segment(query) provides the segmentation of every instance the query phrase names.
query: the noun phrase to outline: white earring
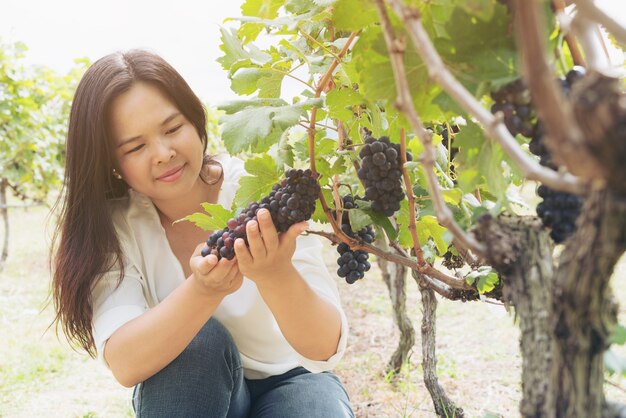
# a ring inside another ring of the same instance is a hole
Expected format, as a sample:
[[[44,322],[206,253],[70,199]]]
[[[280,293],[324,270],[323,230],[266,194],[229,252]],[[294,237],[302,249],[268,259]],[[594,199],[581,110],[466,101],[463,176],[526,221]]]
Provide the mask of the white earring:
[[[117,169],[113,169],[112,174],[116,179],[121,180],[122,178],[121,174],[120,174],[115,170]]]

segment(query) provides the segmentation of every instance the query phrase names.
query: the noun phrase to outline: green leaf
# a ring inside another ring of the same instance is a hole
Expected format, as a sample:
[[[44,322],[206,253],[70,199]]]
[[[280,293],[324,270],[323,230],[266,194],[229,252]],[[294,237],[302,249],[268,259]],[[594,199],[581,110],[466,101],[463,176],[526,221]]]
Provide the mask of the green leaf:
[[[372,101],[382,100],[387,102],[387,108],[395,102],[397,95],[394,76],[390,61],[384,36],[379,26],[372,26],[363,32],[353,49],[351,65],[358,76],[359,91],[365,97]],[[412,96],[414,105],[417,112],[423,120],[436,120],[442,117],[441,109],[434,101],[441,91],[440,87],[431,81],[426,67],[417,54],[414,48],[407,48],[404,57],[404,63],[406,70],[410,92]]]
[[[189,221],[194,223],[198,227],[206,231],[217,230],[224,228],[229,220],[234,216],[234,211],[230,211],[218,204],[203,203],[202,206],[206,213],[197,212],[174,222],[177,223],[183,221]]]
[[[241,6],[241,11],[244,16],[253,16],[265,19],[272,19],[278,16],[278,10],[285,2],[285,0],[246,0]]]
[[[239,68],[231,78],[231,89],[236,93],[240,95],[248,95],[252,94],[258,90],[258,98],[279,98],[284,74],[271,68]]]
[[[374,224],[380,226],[385,232],[389,240],[394,241],[397,239],[398,234],[390,220],[388,218],[381,214],[372,210],[371,207],[371,202],[357,200],[356,204],[359,209],[366,213]]]
[[[613,331],[609,339],[609,343],[611,344],[622,345],[626,344],[626,327],[620,324],[619,323]]]
[[[358,31],[371,24],[378,22],[378,16],[375,4],[373,0],[337,0],[334,5],[334,9],[332,19],[336,29],[351,32]]]
[[[329,109],[329,116],[332,118],[337,118],[341,120],[350,120],[353,116],[353,112],[352,107],[359,105],[364,102],[363,97],[357,92],[351,89],[335,89],[326,95],[326,104]]]
[[[477,284],[477,288],[479,293],[483,294],[488,292],[494,289],[499,282],[499,278],[496,272],[493,271],[485,275],[481,276]]]
[[[431,13],[425,13],[424,24],[443,60],[458,79],[472,92],[476,92],[481,82],[510,77],[516,73],[517,55],[514,37],[511,30],[512,22],[511,15],[503,5],[495,5],[493,1],[481,0],[455,1],[453,6],[449,0],[433,0],[428,7]],[[477,11],[479,16],[474,15]]]
[[[466,0],[467,1],[456,3],[469,14],[483,20],[488,21],[491,19],[494,13],[494,8],[495,4],[493,0]]]
[[[320,200],[318,198],[316,201],[316,207],[311,219],[315,222],[324,223],[328,223],[328,219],[325,213]],[[331,190],[327,188],[322,188],[322,192],[327,202],[333,202],[333,195]]]
[[[442,190],[442,194],[444,201],[445,202],[454,205],[459,205],[460,202],[462,197],[462,191],[456,188],[454,189],[448,189]]]
[[[276,154],[277,154],[277,161],[280,167],[286,165],[290,167],[294,167],[294,154],[292,145],[289,142],[289,135],[286,131],[281,137],[280,141],[279,141]]]
[[[248,60],[253,63],[260,65],[267,63],[271,59],[270,55],[261,51],[257,47],[252,46],[246,51],[237,35],[235,29],[229,29],[222,27],[220,29],[222,42],[219,48],[226,54],[216,60],[225,68],[223,69],[228,70],[236,63],[243,60]]]
[[[447,252],[448,243],[443,237],[447,229],[439,225],[436,218],[433,216],[422,216],[416,223],[417,233],[420,243],[425,243],[430,238],[432,238],[440,254]]]
[[[262,107],[271,106],[275,107],[286,106],[289,104],[282,99],[276,98],[253,98],[249,99],[227,101],[219,104],[218,109],[223,111],[227,114],[233,114],[245,109],[248,108]]]
[[[251,175],[240,178],[239,183],[240,186],[235,195],[234,202],[237,207],[244,207],[249,203],[253,201],[258,201],[269,193],[273,185],[279,182],[280,178],[276,163],[271,156],[265,154],[245,161],[245,170]]]
[[[400,244],[403,248],[409,248],[413,247],[413,242],[411,234],[409,228],[410,216],[415,217],[415,214],[409,214],[408,200],[404,199],[401,203],[400,211],[396,214],[396,221],[399,233],[398,236],[398,240]],[[424,240],[419,242],[425,242]]]
[[[349,209],[348,212],[350,224],[351,228],[355,233],[368,226],[372,225],[372,221],[369,215],[364,211],[360,209]]]
[[[297,124],[300,118],[307,115],[305,109],[311,106],[315,101],[310,100],[295,105],[283,106],[247,107],[233,114],[223,115],[220,119],[222,126],[222,138],[225,146],[229,153],[236,154],[265,141],[262,148],[266,150],[270,145],[278,141],[285,130]],[[268,138],[272,141],[267,142]]]

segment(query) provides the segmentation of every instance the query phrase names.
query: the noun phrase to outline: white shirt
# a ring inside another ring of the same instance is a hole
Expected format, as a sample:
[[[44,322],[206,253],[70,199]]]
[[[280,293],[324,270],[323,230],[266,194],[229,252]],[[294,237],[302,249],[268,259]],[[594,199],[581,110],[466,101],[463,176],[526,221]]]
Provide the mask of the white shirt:
[[[149,198],[130,189],[129,196],[111,201],[113,219],[124,256],[125,276],[118,288],[119,268],[115,268],[105,274],[92,290],[93,314],[93,334],[99,358],[106,364],[103,354],[106,341],[118,328],[156,305],[185,280],[183,269],[170,247],[155,207]],[[312,289],[335,305],[341,316],[341,336],[336,353],[326,361],[317,361],[306,358],[296,352],[284,337],[273,315],[261,296],[254,282],[244,277],[241,288],[224,298],[213,315],[229,330],[240,352],[246,378],[259,379],[281,374],[300,365],[314,373],[332,369],[339,362],[345,351],[348,333],[347,319],[341,307],[337,288],[322,259],[322,243],[315,236],[299,236],[292,260],[293,264]],[[230,209],[241,176],[246,174],[241,160],[227,156],[221,156],[216,159],[223,165],[224,177],[217,203]]]

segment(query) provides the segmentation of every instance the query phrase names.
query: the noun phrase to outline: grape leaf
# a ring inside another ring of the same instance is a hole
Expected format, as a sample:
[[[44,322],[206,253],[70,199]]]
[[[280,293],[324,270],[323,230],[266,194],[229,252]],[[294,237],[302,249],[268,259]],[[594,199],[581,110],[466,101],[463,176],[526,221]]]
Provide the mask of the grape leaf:
[[[494,7],[489,19],[484,19],[488,15],[489,11],[482,15],[483,19],[477,19],[467,11],[476,7],[465,1],[465,7],[445,7],[437,9],[437,13],[429,13],[430,19],[425,19],[425,27],[434,36],[433,43],[444,61],[458,79],[472,92],[476,91],[478,86],[481,82],[506,77],[510,77],[516,73],[516,64],[518,56],[513,35],[511,31],[511,17],[504,6]],[[474,0],[475,3],[483,0]]]
[[[236,93],[240,95],[248,95],[252,94],[258,90],[258,98],[280,98],[282,82],[285,75],[281,72],[270,68],[239,68],[231,78],[231,89]]]
[[[348,31],[358,31],[369,25],[378,22],[378,16],[375,4],[373,0],[337,0],[334,5],[334,9],[332,18],[336,29]]]
[[[436,218],[433,216],[421,216],[416,222],[417,233],[420,243],[425,243],[430,238],[432,238],[440,254],[447,252],[448,243],[444,238],[444,234],[447,230],[446,228],[439,225]]]
[[[610,344],[622,345],[626,344],[626,328],[622,325],[618,324],[611,334],[609,341]]]
[[[225,70],[229,70],[231,66],[241,60],[249,60],[254,63],[261,65],[265,64],[271,59],[270,55],[261,51],[255,47],[251,47],[247,52],[240,41],[235,30],[222,27],[220,29],[222,42],[219,48],[226,54],[223,56],[218,58],[217,60]]]
[[[403,248],[411,248],[413,244],[411,233],[408,227],[409,225],[409,213],[408,200],[404,199],[401,203],[400,211],[396,214],[396,221],[399,233],[398,234],[398,240],[400,244]],[[412,216],[416,216],[413,213]]]
[[[326,97],[326,104],[329,109],[329,116],[332,118],[337,118],[341,120],[350,120],[353,116],[352,106],[359,105],[364,102],[363,98],[358,92],[351,89],[337,89],[328,93]]]
[[[251,175],[242,177],[238,180],[240,186],[235,195],[234,202],[237,207],[244,207],[250,202],[259,200],[270,192],[273,185],[279,182],[280,179],[276,163],[271,156],[265,154],[245,161],[245,169]]]
[[[395,86],[395,80],[384,37],[380,27],[374,26],[365,30],[353,48],[351,64],[359,78],[358,82],[361,95],[373,101],[383,100],[391,104],[396,100],[397,94]],[[423,120],[438,120],[442,115],[441,110],[433,100],[440,94],[441,89],[430,80],[427,69],[413,48],[407,48],[404,57],[404,63],[406,70],[410,92],[417,112]]]
[[[356,202],[357,207],[369,216],[369,217],[374,224],[380,226],[385,232],[389,240],[394,241],[398,238],[398,234],[396,230],[390,220],[385,216],[371,209],[371,203],[366,201],[358,200]]]
[[[266,19],[272,19],[278,16],[278,10],[285,2],[285,0],[246,0],[241,6],[241,11],[244,16],[253,16]]]
[[[316,222],[324,223],[328,223],[328,219],[324,211],[324,209],[319,198],[316,202],[316,207],[314,212],[312,216],[312,220]],[[332,191],[327,188],[322,188],[322,192],[325,198],[326,202],[333,202],[333,196]]]
[[[348,210],[349,220],[352,231],[356,233],[362,229],[372,224],[372,220],[368,214],[364,210],[358,209],[352,209]]]
[[[281,106],[247,107],[233,114],[225,114],[219,119],[222,126],[222,138],[225,146],[229,153],[235,154],[246,150],[271,136],[274,142],[278,141],[285,130],[297,124],[300,118],[307,115],[305,109],[320,100],[309,100],[295,105]],[[268,143],[261,149],[267,149]],[[220,105],[219,109],[227,110]]]
[[[218,204],[203,203],[202,206],[206,213],[197,212],[174,222],[175,223],[183,221],[189,221],[194,223],[198,227],[206,231],[217,230],[224,228],[228,220],[234,216],[235,211],[230,211]]]
[[[458,3],[459,7],[463,9],[469,14],[475,16],[480,19],[487,21],[491,19],[494,13],[494,8],[495,4],[493,0],[466,0]]]

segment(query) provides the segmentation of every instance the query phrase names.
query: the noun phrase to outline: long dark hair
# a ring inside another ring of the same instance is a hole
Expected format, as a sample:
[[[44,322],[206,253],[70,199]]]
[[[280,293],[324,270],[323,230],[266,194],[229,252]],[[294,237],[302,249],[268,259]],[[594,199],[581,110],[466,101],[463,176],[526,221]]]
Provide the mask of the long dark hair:
[[[93,357],[96,353],[92,332],[92,320],[93,312],[91,294],[94,285],[103,275],[117,264],[121,271],[119,281],[123,278],[122,250],[112,222],[112,216],[106,200],[127,195],[128,185],[111,174],[117,165],[113,149],[109,125],[109,115],[111,104],[116,97],[129,90],[134,83],[145,82],[157,87],[195,127],[206,150],[207,144],[206,113],[203,104],[178,72],[162,58],[155,54],[144,50],[132,50],[127,52],[110,54],[98,60],[86,71],[77,88],[71,108],[66,147],[66,163],[63,189],[56,207],[60,207],[59,218],[54,234],[51,248],[52,296],[56,312],[55,323],[61,325],[64,333],[72,345],[76,344]]]

